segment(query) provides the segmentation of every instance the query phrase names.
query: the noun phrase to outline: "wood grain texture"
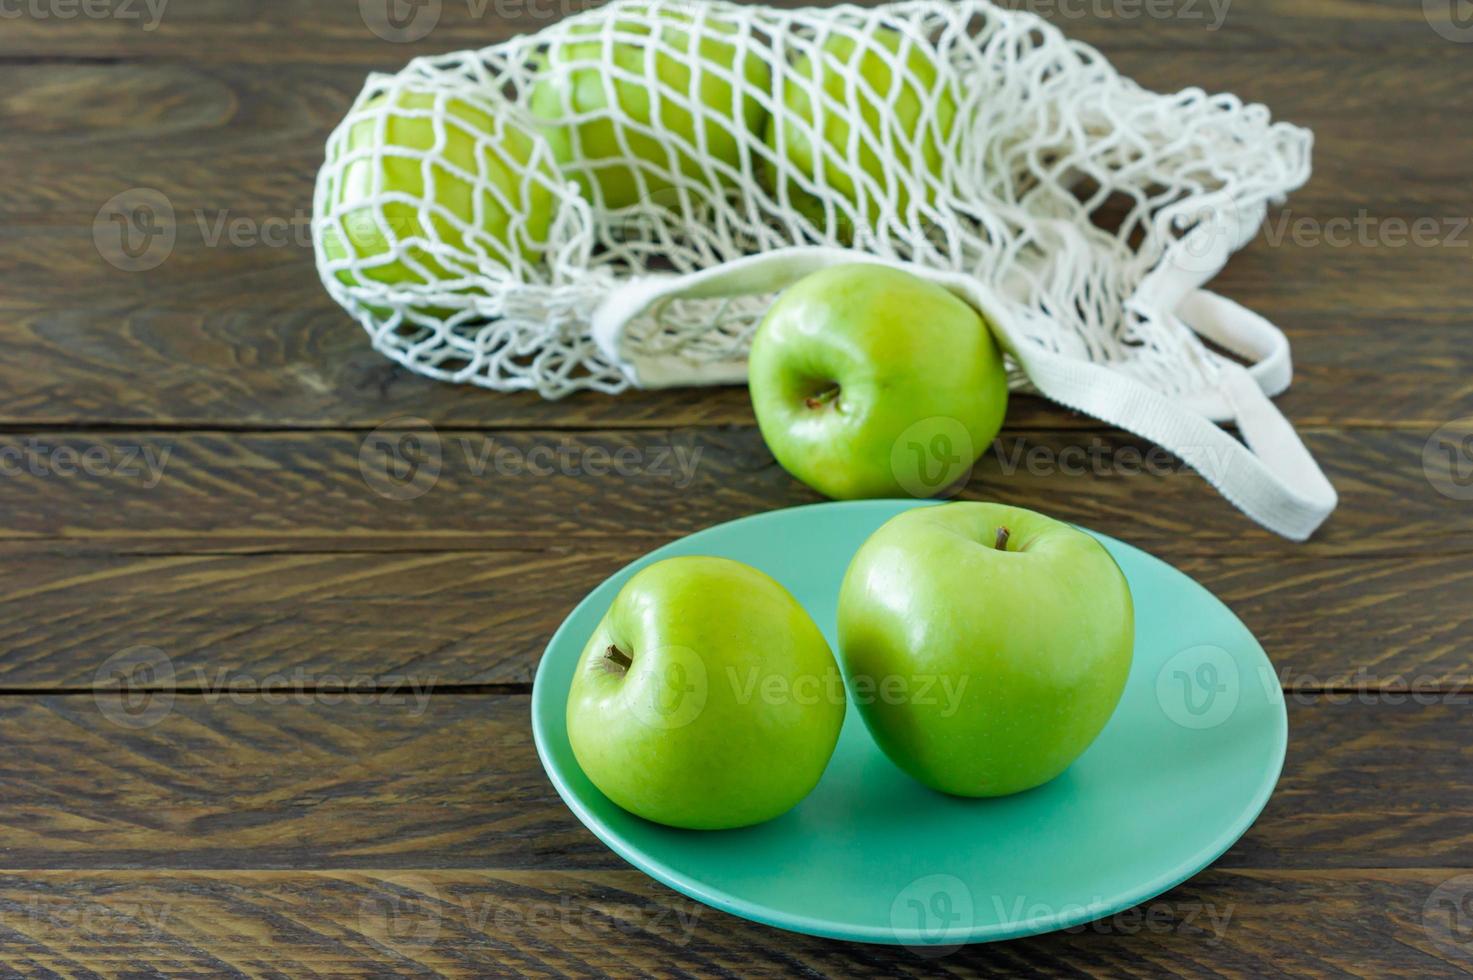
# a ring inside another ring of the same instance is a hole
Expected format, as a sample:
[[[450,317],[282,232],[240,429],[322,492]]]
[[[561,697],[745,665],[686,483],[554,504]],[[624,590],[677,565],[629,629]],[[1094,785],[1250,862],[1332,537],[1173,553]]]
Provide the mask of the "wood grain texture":
[[[435,30],[408,45],[376,38],[353,0],[171,0],[155,26],[146,0],[110,0],[103,15],[0,18],[0,514],[0,973],[20,975],[616,975],[819,976],[1464,975],[1473,968],[1473,927],[1446,898],[1473,894],[1473,648],[1469,644],[1473,511],[1430,485],[1420,459],[1434,428],[1473,415],[1473,300],[1468,296],[1473,138],[1464,111],[1473,60],[1431,28],[1419,0],[1232,0],[1217,31],[1209,0],[1175,0],[1164,17],[1132,14],[1134,5],[1008,1],[1044,14],[1150,89],[1232,91],[1316,132],[1315,174],[1212,285],[1286,328],[1294,348],[1296,383],[1278,402],[1339,485],[1342,507],[1312,543],[1293,546],[1251,525],[1194,475],[1153,459],[1142,442],[1034,398],[1015,398],[1002,441],[976,468],[966,495],[1033,506],[1147,547],[1221,595],[1265,644],[1287,692],[1292,739],[1282,781],[1260,820],[1213,868],[1131,913],[1066,933],[931,956],[783,934],[695,904],[631,870],[577,823],[543,776],[529,733],[527,686],[549,632],[593,584],[655,545],[726,519],[818,499],[772,463],[741,388],[576,396],[557,403],[423,381],[384,359],[320,288],[302,232],[323,142],[369,71],[539,28],[585,0],[444,0]],[[155,186],[173,206],[179,242],[159,269],[128,274],[106,264],[92,242],[96,211],[115,193]],[[408,415],[439,425],[442,470],[432,489],[408,499],[363,446],[376,425]],[[107,689],[110,657],[155,656],[150,686],[123,697]],[[1396,224],[1432,218],[1443,237],[1427,246],[1393,244]],[[555,472],[530,473],[525,461],[540,452]],[[1349,220],[1348,245],[1323,237]],[[1087,473],[1060,471],[1080,451]]]
[[[227,61],[206,64],[169,61],[0,65],[0,116],[6,123],[8,153],[0,168],[16,175],[65,155],[68,166],[35,188],[12,182],[0,188],[0,215],[9,223],[88,226],[101,203],[126,186],[157,186],[191,220],[193,208],[226,209],[247,215],[289,217],[310,207],[311,181],[322,161],[323,143],[366,81],[363,68],[312,63],[281,66],[264,73],[258,66]],[[1343,55],[1311,52],[1288,62],[1278,53],[1247,53],[1218,49],[1188,52],[1122,51],[1112,59],[1117,68],[1149,89],[1167,92],[1201,86],[1267,105],[1274,117],[1317,131],[1315,178],[1292,198],[1296,205],[1359,202],[1392,212],[1410,206],[1466,206],[1471,194],[1459,179],[1473,146],[1453,125],[1473,68],[1451,44],[1378,60],[1365,74],[1353,78],[1338,71]],[[387,50],[376,70],[393,71],[402,65],[397,51]],[[1448,126],[1447,138],[1430,144],[1423,137],[1428,126]],[[1403,152],[1418,152],[1417,168],[1406,168]]]
[[[288,293],[259,297],[257,309],[244,308],[225,285],[175,311],[138,305],[100,310],[57,303],[15,305],[0,297],[0,335],[13,356],[0,370],[9,395],[0,406],[0,426],[259,428],[370,427],[406,414],[461,427],[661,427],[675,425],[752,425],[753,417],[745,388],[727,387],[668,392],[629,392],[617,397],[585,392],[554,403],[530,394],[505,395],[419,378],[372,350],[363,331],[328,301],[314,278]],[[1372,306],[1326,312],[1291,312],[1257,301],[1256,310],[1277,319],[1290,333],[1296,368],[1296,384],[1276,401],[1287,416],[1304,426],[1435,426],[1473,413],[1473,349],[1463,340],[1471,313],[1381,312]],[[1022,428],[1102,428],[1099,422],[1034,397],[1015,395],[1009,409],[1009,425]],[[1224,294],[1246,301],[1242,290],[1223,287]],[[1264,290],[1297,288],[1275,285],[1264,275]],[[138,384],[138,372],[147,372],[149,384]]]
[[[1453,869],[1262,872],[1212,870],[1136,909],[1062,933],[941,953],[825,940],[775,932],[692,902],[632,871],[543,874],[467,871],[276,871],[163,873],[133,870],[0,873],[0,966],[25,974],[127,973],[146,944],[150,968],[168,975],[423,975],[813,977],[1031,976],[1036,977],[1206,975],[1227,977],[1344,975],[1421,978],[1465,975],[1473,953],[1448,940],[1440,909],[1427,913],[1427,902],[1446,881],[1462,882]]]
[[[176,667],[175,681],[201,688],[188,695],[156,682],[151,693],[101,691],[0,698],[0,778],[9,789],[0,800],[1,868],[346,868],[619,869],[622,861],[579,825],[547,782],[530,737],[528,697],[425,692],[436,678],[407,664],[392,683],[372,689],[352,676],[333,677],[284,669],[203,673]],[[1280,785],[1258,822],[1215,866],[1263,869],[1473,867],[1473,747],[1464,736],[1473,710],[1473,693],[1418,697],[1299,695],[1288,698],[1291,743]]]
[[[643,553],[636,545],[592,550],[561,547],[532,551],[41,557],[0,564],[0,690],[87,689],[105,659],[132,646],[152,646],[168,653],[181,675],[302,670],[311,674],[381,679],[411,669],[437,685],[528,685],[548,639],[567,613],[602,580]],[[1473,688],[1473,652],[1464,640],[1473,630],[1467,595],[1473,586],[1473,555],[1405,559],[1289,557],[1269,562],[1253,556],[1183,559],[1178,566],[1232,607],[1263,644],[1289,691],[1453,691]]]
[[[776,465],[755,428],[687,427],[669,430],[440,432],[406,448],[398,461],[385,452],[400,441],[360,432],[50,432],[0,435],[0,548],[18,554],[489,550],[653,545],[746,514],[820,500]],[[1196,556],[1289,557],[1390,554],[1458,554],[1473,551],[1473,509],[1435,490],[1420,467],[1427,431],[1384,429],[1306,430],[1303,435],[1341,493],[1340,510],[1309,542],[1297,545],[1256,526],[1177,460],[1133,437],[1107,432],[1006,432],[975,466],[965,496],[1025,505],[1121,538],[1171,561]],[[383,475],[411,458],[422,460],[413,481],[383,481]],[[431,480],[433,445],[438,443],[439,471]]]
[[[24,62],[38,57],[82,59],[146,59],[175,56],[185,46],[196,60],[225,59],[272,66],[288,61],[377,67],[386,58],[401,59],[481,46],[515,34],[535,31],[564,15],[597,5],[590,0],[446,0],[434,27],[424,38],[409,43],[385,42],[367,28],[356,3],[318,3],[313,0],[196,0],[169,5],[163,17],[14,18],[0,37],[0,58]],[[1259,0],[1230,4],[1218,30],[1206,3],[1166,5],[1165,16],[1144,16],[1142,4],[1071,4],[1034,0],[1011,0],[1006,6],[1036,11],[1078,39],[1108,49],[1277,51],[1289,57],[1300,51],[1376,54],[1427,50],[1445,43],[1433,33],[1415,0],[1386,0],[1349,4],[1325,0]],[[809,5],[803,0],[773,0],[772,6],[793,7]],[[146,3],[138,0],[125,5],[142,12]],[[124,7],[124,0],[112,0],[111,6]]]
[[[249,42],[227,59],[0,64],[0,113],[11,149],[0,163],[0,263],[14,266],[27,289],[0,299],[0,340],[14,355],[0,371],[11,395],[0,408],[0,424],[180,424],[206,427],[364,425],[404,412],[460,424],[749,424],[751,411],[741,390],[690,393],[676,406],[657,394],[579,397],[551,406],[533,397],[501,397],[416,379],[370,349],[361,330],[330,302],[316,279],[304,231],[323,140],[363,81],[363,67],[319,58],[262,71]],[[1461,282],[1473,251],[1473,199],[1464,177],[1473,161],[1473,143],[1458,132],[1458,97],[1473,80],[1473,64],[1424,25],[1426,45],[1344,73],[1345,54],[1330,47],[1287,59],[1279,51],[1122,49],[1119,66],[1147,85],[1167,91],[1208,80],[1317,131],[1316,176],[1222,274],[1214,287],[1283,324],[1293,341],[1300,382],[1280,402],[1301,424],[1426,424],[1473,413],[1473,389],[1454,380],[1473,371],[1472,354],[1459,329],[1473,314]],[[145,274],[109,268],[92,245],[92,220],[107,198],[139,185],[160,189],[172,202],[180,240],[164,265]],[[236,25],[228,14],[175,11],[181,32],[261,35],[306,16],[301,3],[260,12],[264,24]],[[1021,425],[1088,426],[1089,421],[1031,400],[1020,400],[1013,419]],[[127,43],[121,25],[77,20],[46,34],[47,44],[97,31]],[[1437,222],[1439,241],[1432,246],[1397,245],[1396,223]],[[346,37],[357,9],[347,3],[314,32]],[[383,69],[401,63],[406,45],[364,43]],[[1389,7],[1355,13],[1382,27],[1412,10]],[[1324,237],[1347,220],[1356,224],[1343,248]],[[491,32],[513,29],[515,18],[490,24]],[[227,229],[244,221],[243,238]]]
[[[207,209],[203,233],[187,211],[169,260],[149,273],[127,273],[106,265],[93,245],[91,222],[75,227],[13,226],[0,232],[0,248],[27,289],[0,300],[0,338],[14,355],[0,371],[12,394],[0,411],[0,423],[267,426],[371,425],[399,413],[419,414],[440,422],[483,425],[751,423],[750,407],[743,389],[688,393],[677,404],[655,392],[618,397],[588,394],[550,405],[532,396],[509,397],[416,378],[370,348],[365,333],[325,296],[306,246],[208,244],[218,220],[281,220],[271,213],[230,208],[229,202]],[[1281,324],[1289,334],[1302,381],[1279,400],[1285,412],[1300,424],[1434,424],[1473,413],[1473,388],[1466,382],[1473,360],[1461,328],[1473,317],[1473,302],[1461,285],[1473,252],[1472,206],[1412,206],[1399,215],[1350,203],[1287,211],[1276,243],[1261,239],[1234,258],[1212,287]],[[1446,245],[1387,247],[1377,238],[1388,220],[1433,220],[1446,229]],[[1011,420],[1024,425],[1094,425],[1039,401],[1019,399]],[[1350,245],[1335,248],[1323,239],[1331,221],[1362,222],[1367,238],[1349,225]]]

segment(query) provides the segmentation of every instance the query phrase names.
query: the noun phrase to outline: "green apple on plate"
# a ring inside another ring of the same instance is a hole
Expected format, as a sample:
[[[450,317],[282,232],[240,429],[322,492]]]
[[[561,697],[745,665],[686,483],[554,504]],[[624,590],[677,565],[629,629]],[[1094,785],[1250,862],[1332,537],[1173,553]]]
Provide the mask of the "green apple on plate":
[[[607,209],[623,208],[671,192],[678,177],[700,182],[713,161],[739,171],[741,132],[761,133],[767,112],[753,93],[770,91],[770,66],[751,46],[733,38],[735,27],[712,11],[698,15],[666,6],[649,9],[637,7],[628,12],[641,16],[615,18],[608,29],[600,22],[574,25],[546,53],[539,68],[542,76],[531,92],[530,106],[564,171],[579,184],[588,200]],[[602,35],[606,29],[613,31],[607,44]]]
[[[345,161],[328,190],[328,207],[342,214],[341,224],[323,223],[317,242],[329,260],[356,259],[355,268],[339,271],[338,278],[346,284],[428,285],[460,279],[489,263],[506,267],[541,261],[555,212],[554,188],[561,182],[545,153],[535,154],[535,136],[511,118],[498,118],[477,102],[435,91],[401,88],[369,98],[356,112],[343,139],[330,144],[329,155]],[[438,142],[433,111],[443,111],[444,143]]]
[[[725,558],[682,556],[651,564],[629,580],[619,592],[583,650],[567,697],[567,734],[577,762],[592,783],[617,805],[651,821],[688,829],[725,829],[765,822],[790,810],[816,786],[833,752],[846,710],[843,681],[828,643],[802,606],[775,580],[748,565]]]
[[[958,502],[909,510],[887,521],[858,549],[841,585],[838,612],[839,650],[859,713],[882,751],[903,770],[932,789],[967,797],[999,796],[1029,789],[1057,777],[1095,740],[1113,713],[1125,685],[1133,657],[1134,609],[1130,590],[1119,566],[1096,538],[1069,525],[1021,508],[979,502]],[[928,689],[954,692],[949,698],[886,697],[886,678],[903,678],[907,692]]]
[[[835,31],[816,50],[797,59],[782,91],[783,106],[769,119],[766,135],[767,146],[811,182],[832,189],[852,204],[854,214],[874,229],[892,201],[903,223],[914,201],[909,181],[918,181],[923,190],[917,202],[934,203],[942,171],[944,149],[956,124],[957,102],[933,46],[889,28],[862,34]],[[789,201],[823,228],[825,222],[816,199],[794,182],[789,182]],[[839,231],[847,238],[853,238],[852,217],[841,213]],[[770,190],[775,192],[778,182],[774,170],[763,170]]]
[[[753,338],[749,359],[749,387],[757,422],[770,451],[788,472],[825,495],[838,499],[934,495],[958,482],[997,435],[1006,410],[1008,391],[1002,354],[986,322],[973,307],[940,286],[893,267],[860,263],[827,268],[793,284],[773,303]]]
[[[1207,867],[1241,837],[1271,798],[1288,742],[1285,699],[1264,649],[1227,607],[1177,569],[1129,545],[1089,531],[1119,564],[1134,596],[1135,653],[1122,699],[1098,739],[1062,776],[1030,791],[992,800],[949,796],[921,784],[883,755],[860,717],[847,718],[832,759],[817,787],[791,815],[736,834],[674,832],[619,808],[586,777],[568,742],[567,703],[586,642],[620,590],[652,563],[676,555],[720,555],[777,575],[815,616],[833,620],[845,569],[866,540],[897,514],[954,507],[910,499],[820,503],[753,514],[665,544],[594,588],[556,630],[540,660],[531,697],[531,718],[538,754],[550,781],[575,817],[620,857],[682,895],[756,923],[844,941],[899,944],[925,956],[940,955],[962,943],[1008,940],[1105,919],[1141,905]],[[960,567],[948,573],[929,566],[932,575],[947,579],[958,624],[987,593],[962,586]],[[1024,575],[1039,594],[1022,611],[1044,617],[1058,586],[1080,580],[1060,564],[1060,584]],[[1098,611],[1085,596],[1049,624],[1080,638],[1084,625],[1069,616]],[[923,678],[900,692],[948,706],[947,692]],[[999,560],[1045,560],[1043,554],[996,555]],[[851,700],[888,697],[864,687]],[[1080,545],[1084,571],[1099,566]],[[999,629],[1021,613],[1015,605]],[[978,696],[969,682],[962,696]]]

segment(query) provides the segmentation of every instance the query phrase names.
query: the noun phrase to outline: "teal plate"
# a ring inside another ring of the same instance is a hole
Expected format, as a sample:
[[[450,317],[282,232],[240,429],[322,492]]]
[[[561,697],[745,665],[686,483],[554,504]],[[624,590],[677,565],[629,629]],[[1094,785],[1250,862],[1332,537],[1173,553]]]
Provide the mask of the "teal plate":
[[[892,515],[927,502],[866,501],[822,504],[756,515],[698,532],[652,552],[609,578],[580,603],[553,636],[537,672],[531,709],[537,750],[553,785],[576,816],[617,854],[659,881],[701,902],[760,923],[820,936],[931,949],[1032,935],[1107,917],[1164,892],[1209,865],[1243,834],[1266,804],[1281,770],[1287,743],[1287,716],[1278,677],[1256,639],[1222,603],[1184,574],[1135,548],[1098,534],[1130,581],[1136,605],[1137,638],[1133,666],[1120,706],[1096,743],[1059,778],[1033,791],[995,800],[965,800],[931,792],[900,772],[876,747],[851,704],[831,763],[815,791],[787,815],[756,827],[712,833],[669,829],[626,813],[604,797],[580,771],[567,740],[566,696],[581,649],[622,585],[643,565],[675,555],[718,555],[746,562],[777,578],[805,606],[833,644],[837,593],[848,561],[866,537]]]

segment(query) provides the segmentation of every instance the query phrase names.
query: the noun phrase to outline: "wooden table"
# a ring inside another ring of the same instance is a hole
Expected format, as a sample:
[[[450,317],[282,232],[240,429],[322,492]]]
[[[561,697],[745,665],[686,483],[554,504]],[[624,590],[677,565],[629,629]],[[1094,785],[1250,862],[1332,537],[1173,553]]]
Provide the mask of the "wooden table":
[[[154,25],[147,5],[26,0],[0,19],[0,464],[0,965],[23,974],[440,972],[826,974],[961,971],[1448,974],[1473,966],[1473,602],[1473,490],[1428,478],[1422,452],[1438,427],[1473,415],[1473,293],[1470,288],[1473,47],[1438,35],[1417,0],[1236,0],[1215,32],[1210,6],[1182,1],[1173,17],[1132,16],[1129,0],[1036,7],[1151,88],[1228,90],[1316,131],[1316,177],[1227,268],[1217,287],[1286,327],[1298,374],[1281,403],[1342,492],[1341,509],[1311,542],[1295,545],[1254,527],[1188,471],[1004,474],[997,453],[979,466],[966,495],[1026,504],[1123,538],[1170,561],[1222,596],[1263,641],[1289,695],[1291,749],[1278,791],[1255,827],[1209,870],[1137,911],[1063,934],[960,951],[942,959],[777,932],[692,903],[628,867],[578,825],[544,778],[529,735],[529,681],[548,634],[585,591],[649,548],[720,521],[817,499],[773,464],[740,389],[577,397],[557,403],[426,382],[382,359],[318,285],[305,228],[324,138],[371,70],[394,70],[412,55],[477,46],[545,24],[549,0],[445,1],[437,28],[413,44],[380,40],[350,0],[175,0]],[[439,484],[413,501],[379,496],[360,477],[359,449],[375,426],[402,415],[432,420],[446,449]],[[133,273],[108,264],[94,245],[94,218],[112,196],[139,187],[161,191],[175,212],[176,243],[158,267]],[[677,447],[702,455],[689,485],[644,469],[601,477],[486,470],[474,462],[489,445],[560,452]],[[1003,458],[1020,446],[1143,448],[1136,439],[1038,401],[1017,398],[1002,438]],[[123,659],[152,666],[154,682],[128,698],[96,686]],[[1406,240],[1417,218],[1435,222],[1435,239]]]

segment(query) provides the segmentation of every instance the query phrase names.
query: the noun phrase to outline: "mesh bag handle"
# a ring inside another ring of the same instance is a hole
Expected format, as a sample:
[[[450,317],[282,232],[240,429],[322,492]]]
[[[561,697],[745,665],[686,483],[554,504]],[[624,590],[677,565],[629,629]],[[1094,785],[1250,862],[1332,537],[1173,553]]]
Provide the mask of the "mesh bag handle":
[[[1012,307],[973,277],[859,255],[846,250],[798,248],[755,256],[687,276],[651,276],[616,289],[593,314],[593,339],[611,360],[650,374],[640,379],[656,387],[668,376],[687,378],[692,367],[658,360],[643,365],[631,361],[625,345],[625,328],[664,304],[686,300],[715,300],[771,294],[824,267],[858,261],[898,267],[942,285],[979,310],[989,321],[1008,356],[1018,362],[1034,387],[1045,397],[1150,440],[1179,456],[1248,516],[1273,531],[1298,542],[1307,539],[1337,505],[1336,492],[1290,424],[1269,399],[1269,392],[1287,386],[1292,371],[1283,334],[1265,319],[1205,290],[1191,293],[1182,312],[1193,316],[1201,332],[1235,351],[1264,354],[1252,369],[1225,363],[1213,403],[1220,420],[1235,423],[1244,439],[1241,443],[1206,415],[1123,374],[1042,348],[1016,328]]]

